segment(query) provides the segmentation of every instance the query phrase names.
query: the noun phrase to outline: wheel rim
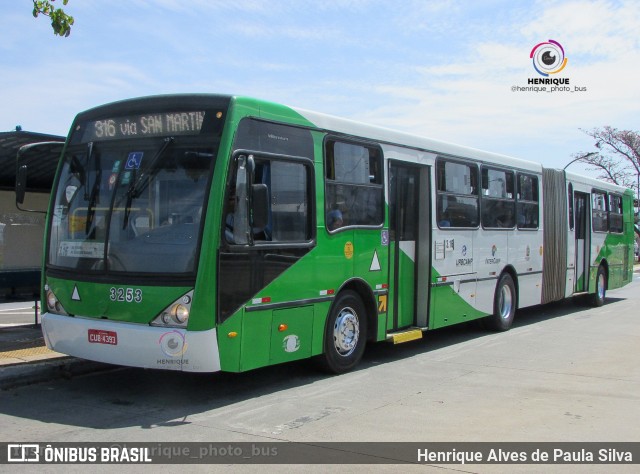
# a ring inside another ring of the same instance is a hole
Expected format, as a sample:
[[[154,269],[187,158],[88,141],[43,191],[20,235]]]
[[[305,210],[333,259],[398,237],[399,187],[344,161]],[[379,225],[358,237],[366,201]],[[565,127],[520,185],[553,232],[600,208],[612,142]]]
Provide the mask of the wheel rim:
[[[502,319],[508,319],[511,315],[513,303],[513,298],[511,290],[509,286],[505,285],[501,288],[499,302],[499,314]]]
[[[598,299],[603,300],[605,296],[605,279],[603,274],[599,274],[598,277],[597,285],[597,289]]]
[[[334,325],[333,334],[334,345],[338,354],[345,357],[353,353],[357,345],[359,337],[359,321],[356,313],[350,306],[342,309],[337,317]]]

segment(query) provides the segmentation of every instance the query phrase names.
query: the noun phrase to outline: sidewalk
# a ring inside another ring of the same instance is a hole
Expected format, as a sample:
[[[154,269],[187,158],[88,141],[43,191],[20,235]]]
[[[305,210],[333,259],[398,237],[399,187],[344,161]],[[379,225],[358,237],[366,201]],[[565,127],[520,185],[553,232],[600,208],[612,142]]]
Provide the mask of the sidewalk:
[[[74,376],[112,366],[70,357],[50,350],[46,347],[40,325],[29,324],[30,325],[0,326],[0,390],[61,378],[70,378]]]
[[[63,357],[62,355],[49,350],[45,345],[42,332],[40,326],[32,325],[19,325],[4,327],[0,328],[0,366],[4,366],[52,358]]]

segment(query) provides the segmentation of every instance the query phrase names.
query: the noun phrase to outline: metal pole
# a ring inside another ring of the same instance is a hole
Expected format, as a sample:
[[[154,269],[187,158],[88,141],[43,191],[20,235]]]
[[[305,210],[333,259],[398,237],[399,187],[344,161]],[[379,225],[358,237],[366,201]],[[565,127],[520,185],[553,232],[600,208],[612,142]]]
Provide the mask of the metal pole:
[[[38,321],[39,311],[39,301],[37,300],[35,300],[34,311],[34,323],[35,327],[38,327],[39,325]]]
[[[575,162],[585,158],[591,157],[590,156],[598,154],[597,152],[592,152],[576,158],[570,161],[568,164],[564,166],[563,170],[566,170],[567,167]]]

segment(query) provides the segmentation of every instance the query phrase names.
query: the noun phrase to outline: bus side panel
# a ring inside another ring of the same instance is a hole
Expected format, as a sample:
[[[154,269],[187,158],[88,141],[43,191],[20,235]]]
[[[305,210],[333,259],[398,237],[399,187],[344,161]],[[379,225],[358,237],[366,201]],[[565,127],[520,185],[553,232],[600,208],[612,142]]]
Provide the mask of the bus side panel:
[[[478,295],[476,307],[485,313],[489,314],[493,312],[493,305],[496,286],[499,277],[503,269],[510,261],[509,242],[508,237],[513,231],[507,230],[483,229],[481,227],[476,233],[474,240],[474,268],[476,269],[478,280],[478,286],[477,291]]]
[[[630,263],[629,256],[629,250],[630,246],[626,243],[626,237],[622,234],[608,234],[605,239],[604,244],[600,251],[598,258],[598,262],[606,258],[609,270],[608,289],[613,289],[622,287],[627,282],[626,279],[629,272]],[[597,265],[595,269],[597,273]]]
[[[434,229],[433,256],[433,266],[430,329],[434,329],[486,316],[492,311],[482,307],[482,302],[477,301],[476,275],[473,270],[473,266],[475,259],[473,243],[474,231],[459,230],[450,232],[444,232],[438,229]],[[493,289],[491,289],[491,302],[493,297]],[[489,305],[488,300],[484,305]]]
[[[272,310],[263,310],[250,312],[244,311],[242,318],[241,347],[240,356],[240,370],[243,371],[265,366],[269,364],[270,348],[270,338],[272,322]]]
[[[271,344],[269,356],[269,363],[274,364],[281,363],[310,357],[312,353],[312,338],[314,315],[314,307],[311,305],[295,308],[274,310],[271,326]]]
[[[625,276],[624,277],[624,284],[630,283],[633,279],[634,267],[635,260],[634,245],[635,240],[634,219],[633,194],[630,191],[623,196],[623,223],[625,235],[625,244],[627,247],[629,265]]]
[[[509,262],[515,270],[517,278],[518,290],[518,307],[523,308],[540,304],[542,297],[542,230],[518,230],[509,233]]]
[[[218,345],[219,349],[221,370],[231,372],[240,372],[240,359],[242,338],[241,336],[243,329],[242,324],[243,320],[238,313],[228,319],[219,326],[218,334]]]
[[[256,368],[310,357],[312,353],[312,338],[314,314],[314,309],[312,305],[293,308],[244,312],[243,317],[240,365],[240,370],[244,371]]]
[[[354,277],[362,279],[370,289],[374,290],[383,288],[383,285],[387,284],[389,276],[388,270],[389,254],[389,246],[383,244],[383,233],[382,229],[368,230],[354,230]],[[376,339],[379,340],[383,338],[380,331],[387,319],[386,316],[388,312],[377,311],[375,318],[377,322]],[[380,304],[378,303],[378,309],[380,309]]]
[[[460,290],[464,291],[464,287],[455,281],[449,282],[444,282],[437,283],[432,287],[431,302],[431,308],[430,329],[435,329],[460,323],[480,318],[485,316],[489,313],[479,311],[460,296]],[[439,276],[435,276],[436,281]]]

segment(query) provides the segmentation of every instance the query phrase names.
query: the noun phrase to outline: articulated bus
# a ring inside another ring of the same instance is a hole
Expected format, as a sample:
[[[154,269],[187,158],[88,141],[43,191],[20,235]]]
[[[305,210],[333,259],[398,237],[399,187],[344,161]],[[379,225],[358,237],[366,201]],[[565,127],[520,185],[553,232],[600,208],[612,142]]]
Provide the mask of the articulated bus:
[[[42,326],[47,346],[54,351],[92,360],[128,366],[199,372],[240,371],[312,357],[332,373],[352,370],[362,357],[366,343],[386,340],[398,343],[419,338],[427,331],[477,319],[499,332],[509,329],[517,309],[583,294],[596,305],[603,305],[606,291],[631,282],[633,269],[633,193],[623,188],[529,162],[250,98],[213,95],[176,95],[131,99],[80,112],[73,123],[58,168],[49,209],[44,252]],[[26,179],[27,170],[22,166],[18,181]]]

